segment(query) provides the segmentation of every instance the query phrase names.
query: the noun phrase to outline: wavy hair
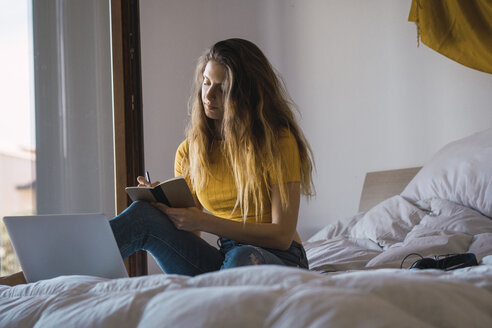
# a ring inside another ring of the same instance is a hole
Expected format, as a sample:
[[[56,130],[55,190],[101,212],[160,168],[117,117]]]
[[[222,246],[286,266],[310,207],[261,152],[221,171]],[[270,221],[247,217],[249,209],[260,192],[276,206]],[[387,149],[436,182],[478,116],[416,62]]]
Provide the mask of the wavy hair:
[[[281,203],[284,208],[288,205],[287,188],[282,176],[282,163],[278,141],[282,131],[289,130],[296,139],[301,163],[301,193],[307,196],[315,195],[312,173],[314,163],[312,151],[295,118],[292,108],[295,108],[284,86],[266,57],[256,45],[249,41],[235,38],[218,42],[209,49],[199,58],[195,73],[194,88],[192,92],[189,105],[191,113],[191,119],[186,130],[190,158],[184,160],[183,167],[188,168],[186,173],[196,191],[203,190],[210,176],[211,152],[216,145],[218,137],[212,119],[207,118],[203,107],[201,90],[204,68],[210,60],[225,66],[226,77],[223,83],[224,89],[223,98],[224,114],[220,134],[223,139],[222,150],[226,156],[232,169],[238,194],[235,209],[239,205],[244,219],[248,216],[250,200],[254,205],[256,220],[260,219],[266,206],[263,200],[271,198],[270,179],[277,180],[280,192]]]

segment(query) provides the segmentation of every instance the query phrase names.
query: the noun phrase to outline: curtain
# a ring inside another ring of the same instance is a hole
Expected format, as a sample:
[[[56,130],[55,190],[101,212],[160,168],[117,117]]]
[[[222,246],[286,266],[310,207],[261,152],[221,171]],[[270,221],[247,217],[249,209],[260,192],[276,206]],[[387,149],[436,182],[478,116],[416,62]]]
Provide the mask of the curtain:
[[[418,32],[418,39],[432,49],[451,59],[471,68],[492,74],[492,0],[413,0],[408,20],[416,23]]]
[[[115,178],[114,167],[111,53],[110,22],[109,1],[91,0],[87,1],[69,0],[33,0],[33,39],[35,91],[36,169],[36,198],[37,214],[78,213],[102,213],[109,217],[113,217],[115,213]]]

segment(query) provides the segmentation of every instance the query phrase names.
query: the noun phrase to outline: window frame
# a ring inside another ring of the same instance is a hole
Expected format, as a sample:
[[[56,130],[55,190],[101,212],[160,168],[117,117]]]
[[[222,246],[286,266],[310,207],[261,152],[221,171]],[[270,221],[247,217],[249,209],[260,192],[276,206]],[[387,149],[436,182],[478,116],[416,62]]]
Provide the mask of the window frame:
[[[140,37],[139,0],[111,0],[111,26],[113,78],[113,99],[115,170],[115,190],[116,214],[120,213],[130,205],[131,201],[124,190],[126,186],[134,184],[138,175],[143,175],[145,168],[144,155],[142,97],[141,57],[140,52]],[[136,276],[147,275],[147,255],[145,251],[138,251],[124,261],[130,276]]]

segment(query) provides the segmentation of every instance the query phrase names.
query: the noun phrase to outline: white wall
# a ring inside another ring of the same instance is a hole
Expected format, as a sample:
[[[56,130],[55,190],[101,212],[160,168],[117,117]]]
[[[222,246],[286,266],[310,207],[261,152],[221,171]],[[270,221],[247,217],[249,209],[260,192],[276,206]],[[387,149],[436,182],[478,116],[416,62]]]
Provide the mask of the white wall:
[[[175,149],[183,138],[187,112],[186,106],[196,59],[205,48],[222,39],[230,37],[246,38],[258,44],[281,74],[302,115],[301,124],[314,151],[317,168],[316,182],[317,198],[302,203],[299,224],[300,236],[305,239],[330,222],[356,213],[365,172],[423,165],[440,147],[453,140],[492,126],[492,75],[472,70],[454,62],[422,45],[418,49],[415,24],[407,22],[411,0],[287,0],[228,0],[184,1],[142,0],[140,4],[145,142],[145,162],[154,179],[163,179],[172,175]]]

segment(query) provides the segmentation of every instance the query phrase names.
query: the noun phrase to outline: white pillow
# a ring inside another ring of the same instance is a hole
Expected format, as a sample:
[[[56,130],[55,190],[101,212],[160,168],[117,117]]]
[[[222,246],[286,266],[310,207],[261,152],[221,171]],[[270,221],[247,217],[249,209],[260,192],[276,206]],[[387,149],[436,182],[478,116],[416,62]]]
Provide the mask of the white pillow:
[[[444,200],[435,198],[428,202],[431,213],[422,219],[418,227],[412,230],[412,234],[419,226],[423,230],[443,230],[464,233],[471,235],[475,235],[483,233],[492,233],[492,219],[482,215],[476,211],[466,207]]]
[[[478,211],[487,216],[492,218],[492,128],[451,143],[442,148],[419,172],[400,195],[413,201],[435,198],[445,199]]]
[[[384,249],[404,240],[408,232],[412,230],[415,225],[417,225],[426,214],[426,213],[400,196],[397,195],[383,201],[371,209],[354,225],[350,231],[350,237],[357,239],[362,239],[366,238],[379,244]]]

